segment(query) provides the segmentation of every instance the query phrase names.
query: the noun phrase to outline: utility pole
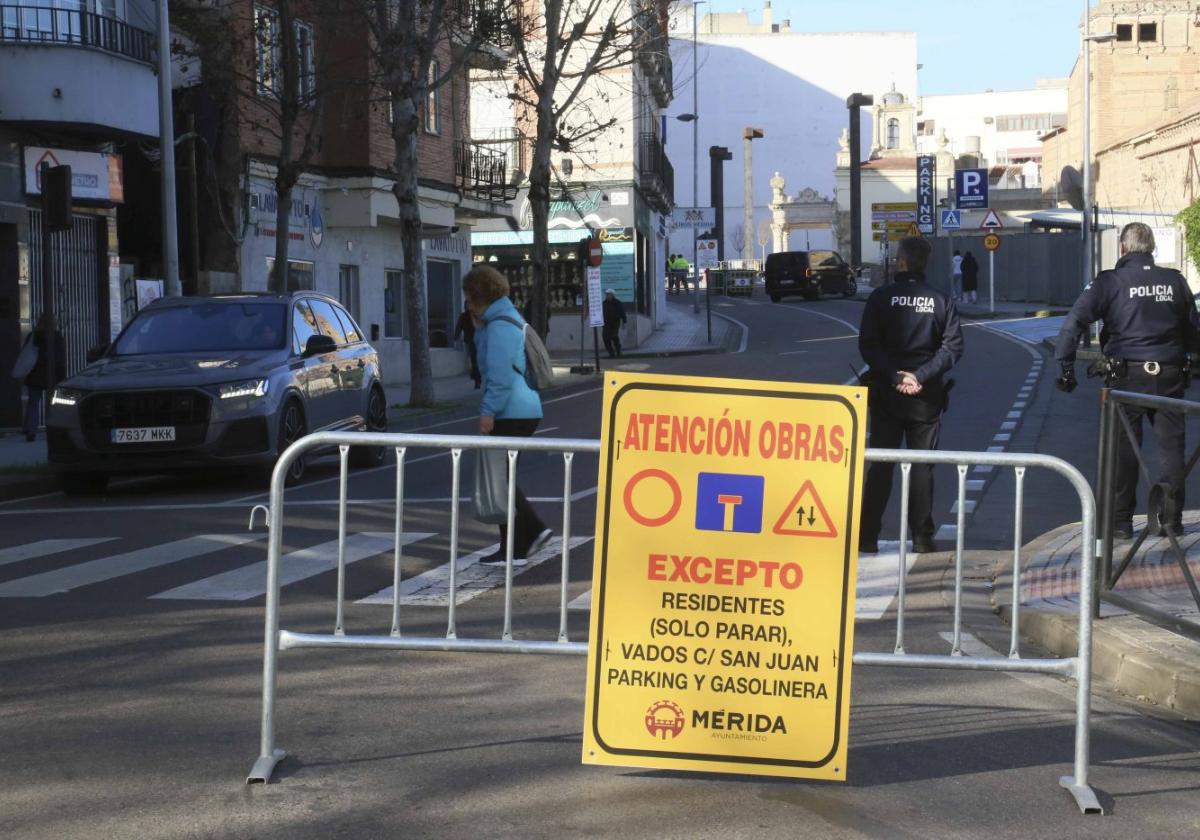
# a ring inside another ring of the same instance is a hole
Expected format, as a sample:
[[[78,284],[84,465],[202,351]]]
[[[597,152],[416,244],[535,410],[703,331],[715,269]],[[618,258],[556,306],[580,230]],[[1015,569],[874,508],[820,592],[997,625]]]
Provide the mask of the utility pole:
[[[861,150],[860,127],[860,107],[873,106],[873,96],[856,93],[849,95],[846,102],[849,112],[850,189],[850,218],[851,266],[857,270],[862,262],[861,221]]]
[[[161,180],[162,252],[165,291],[167,295],[181,295],[178,246],[177,210],[175,176],[175,142],[174,137],[168,0],[158,0],[157,9],[158,43],[158,76]]]
[[[744,208],[743,219],[744,235],[742,259],[748,261],[753,259],[753,222],[754,218],[753,207],[752,141],[764,137],[763,129],[748,127],[743,131],[744,149]]]
[[[692,80],[693,105],[692,112],[693,156],[692,207],[699,207],[698,194],[698,124],[699,120],[698,101],[698,79],[699,75],[698,52],[698,6],[708,1],[699,0],[693,3],[693,24],[692,57],[693,61]],[[695,230],[693,233],[692,271],[694,275],[694,285],[693,308],[694,313],[699,313],[699,296],[698,243]]]

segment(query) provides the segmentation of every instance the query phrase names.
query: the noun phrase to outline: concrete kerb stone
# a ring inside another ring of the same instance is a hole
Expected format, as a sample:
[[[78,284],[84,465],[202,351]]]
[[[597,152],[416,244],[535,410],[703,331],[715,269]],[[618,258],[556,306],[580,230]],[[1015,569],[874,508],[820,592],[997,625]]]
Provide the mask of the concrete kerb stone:
[[[1093,676],[1117,692],[1143,703],[1168,709],[1192,719],[1200,719],[1200,645],[1131,615],[1118,615],[1093,621]],[[1074,656],[1078,647],[1078,616],[1074,613],[1063,613],[1040,609],[1035,604],[1021,603],[1020,626],[1022,636],[1058,656]],[[1011,567],[1001,558],[993,566],[994,585],[992,591],[993,609],[1011,626]],[[1022,551],[1026,566],[1046,545],[1079,529],[1079,525],[1067,525],[1041,536],[1027,544]]]

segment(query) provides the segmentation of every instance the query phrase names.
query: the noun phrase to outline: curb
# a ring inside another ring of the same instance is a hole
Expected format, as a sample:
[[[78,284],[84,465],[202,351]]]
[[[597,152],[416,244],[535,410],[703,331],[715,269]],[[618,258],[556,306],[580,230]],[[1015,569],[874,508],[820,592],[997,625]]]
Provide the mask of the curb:
[[[1102,353],[1098,350],[1080,347],[1076,352],[1076,357],[1077,361],[1096,361],[1102,359]],[[1055,350],[1055,339],[1044,338],[1041,343],[1052,352]]]
[[[1092,672],[1094,677],[1104,680],[1115,690],[1140,702],[1169,709],[1191,719],[1200,719],[1200,674],[1195,669],[1183,667],[1157,651],[1133,643],[1121,637],[1119,630],[1143,627],[1145,623],[1133,616],[1116,616],[1093,622]],[[1074,656],[1078,646],[1078,620],[1074,617],[1025,608],[1021,612],[1021,634],[1057,655],[1064,657]],[[1002,618],[1011,625],[1011,606],[1003,605],[998,609]]]
[[[1093,620],[1092,674],[1117,692],[1143,703],[1168,709],[1191,719],[1200,719],[1200,654],[1195,643],[1168,631],[1159,629],[1132,614]],[[1021,635],[1055,655],[1066,658],[1076,656],[1079,638],[1077,614],[1053,612],[1022,604],[1019,618]],[[1011,628],[1012,620],[1012,592],[1011,567],[1005,562],[998,568],[993,565],[994,577],[991,599],[993,609]],[[1079,526],[1066,525],[1035,538],[1022,548],[1022,557],[1031,558],[1049,541]],[[1165,649],[1179,648],[1178,658],[1161,651]]]

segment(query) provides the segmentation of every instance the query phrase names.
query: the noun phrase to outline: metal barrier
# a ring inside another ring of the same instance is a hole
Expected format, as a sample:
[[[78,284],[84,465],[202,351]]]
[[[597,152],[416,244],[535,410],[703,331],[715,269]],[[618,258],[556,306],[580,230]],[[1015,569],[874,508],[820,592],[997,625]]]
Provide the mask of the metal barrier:
[[[570,641],[567,626],[573,461],[576,454],[600,455],[598,440],[323,432],[303,437],[282,454],[272,476],[267,520],[269,525],[260,754],[246,781],[266,784],[285,752],[275,745],[274,716],[278,651],[302,648],[342,648],[587,655],[587,641]],[[1077,679],[1074,773],[1059,779],[1084,813],[1101,813],[1099,802],[1088,784],[1093,583],[1094,579],[1095,503],[1088,483],[1074,466],[1051,456],[1034,454],[953,452],[867,449],[866,461],[900,463],[902,472],[898,604],[894,652],[855,652],[852,661],[857,665],[1039,673]],[[1080,498],[1083,537],[1078,655],[1067,659],[1022,659],[1019,650],[1020,586],[1024,476],[1028,467],[1046,468],[1067,478]],[[311,449],[337,447],[340,457],[336,618],[332,634],[297,633],[279,628],[284,480],[290,463]],[[961,644],[966,475],[972,464],[1015,468],[1016,480],[1013,553],[1013,601],[1010,651],[1007,657],[968,657],[962,655]],[[953,637],[949,655],[912,654],[905,652],[905,624],[907,515],[911,470],[913,463],[951,465],[957,467],[958,491]],[[349,448],[354,445],[391,447],[396,451],[395,531],[391,633],[385,635],[347,635],[344,626],[346,520]],[[503,627],[499,639],[459,639],[456,624],[458,540],[462,452],[483,449],[507,451],[509,460],[507,537]],[[563,455],[563,541],[558,640],[520,640],[512,638],[512,602],[516,465],[519,452],[551,452]],[[403,636],[400,623],[400,608],[405,458],[408,448],[449,448],[451,459],[450,533],[447,629],[444,637]]]
[[[1200,415],[1200,402],[1123,391],[1104,389],[1102,395],[1098,492],[1099,500],[1102,544],[1095,610],[1098,618],[1099,602],[1104,601],[1129,611],[1161,627],[1194,639],[1200,639],[1200,624],[1112,591],[1133,562],[1139,550],[1161,520],[1172,521],[1175,513],[1174,501],[1152,478],[1141,451],[1141,446],[1123,407],[1129,406],[1158,411],[1173,411],[1185,416]],[[1147,525],[1126,549],[1115,572],[1113,566],[1115,519],[1116,462],[1122,433],[1131,446],[1147,489]],[[1170,528],[1164,528],[1163,533],[1169,540],[1171,549],[1198,609],[1200,609],[1200,591],[1177,534]],[[1182,482],[1186,479],[1200,459],[1199,445],[1185,461]]]

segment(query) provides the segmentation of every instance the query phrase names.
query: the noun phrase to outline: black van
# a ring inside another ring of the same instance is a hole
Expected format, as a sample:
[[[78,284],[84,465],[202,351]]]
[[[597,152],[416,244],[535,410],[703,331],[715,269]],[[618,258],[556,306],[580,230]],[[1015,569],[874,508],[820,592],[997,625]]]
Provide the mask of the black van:
[[[810,300],[818,299],[823,293],[852,297],[856,294],[857,288],[855,273],[837,252],[825,250],[783,252],[772,254],[767,257],[764,274],[767,293],[773,302],[779,302],[783,296],[799,294]]]

